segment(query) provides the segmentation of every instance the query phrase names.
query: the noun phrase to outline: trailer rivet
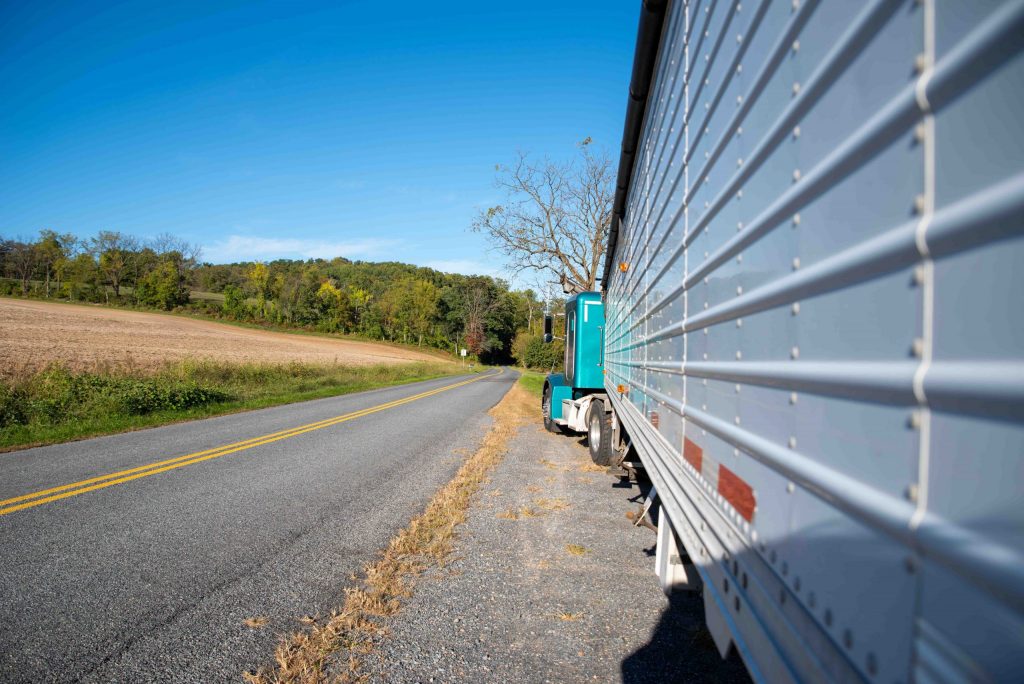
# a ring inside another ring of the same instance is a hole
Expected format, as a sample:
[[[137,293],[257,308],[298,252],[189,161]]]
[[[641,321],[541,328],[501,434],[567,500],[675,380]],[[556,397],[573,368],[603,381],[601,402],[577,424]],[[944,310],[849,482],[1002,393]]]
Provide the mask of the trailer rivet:
[[[738,64],[736,69],[736,73],[738,74],[742,73],[742,64]]]
[[[924,343],[923,339],[919,338],[915,338],[912,344],[912,349],[911,349],[913,356],[920,358],[923,354],[924,350]]]
[[[799,348],[794,346],[791,350],[791,358],[795,360],[799,358]]]
[[[792,263],[792,267],[794,271],[798,270],[800,267],[800,260],[798,257],[793,259]]]
[[[913,274],[914,285],[921,285],[924,283],[926,274],[924,266],[920,265],[915,268]]]
[[[915,128],[914,133],[915,141],[919,143],[925,142],[926,134],[926,127],[923,123],[919,123]]]
[[[794,96],[798,94],[800,91],[801,86],[798,82],[794,82],[792,88],[792,92]]]
[[[789,446],[791,449],[795,449],[797,444],[797,439],[793,436],[791,436],[788,441]]]
[[[742,286],[738,286],[736,292],[737,290],[737,295],[741,295],[743,293],[743,289]]]
[[[737,199],[741,199],[743,196],[743,190],[741,189],[739,190],[738,190],[736,195]],[[742,158],[740,161],[741,165],[742,163]]]
[[[735,387],[735,391],[737,394],[741,393],[741,385],[739,384],[735,384],[734,389]],[[741,358],[741,356],[740,352],[737,352],[737,359]]]
[[[795,486],[793,482],[788,482],[786,488],[788,493],[794,493],[795,490]],[[786,566],[784,564],[784,575]]]
[[[740,425],[741,420],[739,416],[737,416],[734,418],[734,422],[736,425]]]
[[[709,306],[708,301],[707,303],[705,300],[703,309],[707,310]]]
[[[737,351],[736,354],[736,359],[739,360],[742,358],[742,353],[741,351]]]
[[[739,449],[735,448],[734,447],[733,454],[734,452],[734,457],[739,457]]]
[[[921,419],[919,411],[912,411],[908,420],[908,427],[912,429],[919,429],[921,424]]]
[[[706,387],[708,383],[706,378],[702,379],[702,385]]]
[[[743,255],[742,254],[738,254],[736,258],[736,260],[738,264],[742,263],[743,259]]]
[[[801,216],[798,212],[796,215],[795,213],[792,219],[792,223],[793,227],[799,226],[801,222]]]
[[[703,280],[704,282],[704,284],[708,284],[709,280],[709,279],[706,275]]]
[[[905,495],[908,500],[916,503],[918,499],[919,488],[917,483],[912,483],[907,486],[905,491]]]
[[[738,167],[742,167],[743,163],[743,159],[741,158],[740,157],[737,161],[737,165]]]
[[[800,47],[800,43],[799,40],[794,40],[793,44],[792,45],[792,50],[794,53],[798,52]]]
[[[743,323],[742,319],[737,319],[736,323],[736,327],[739,328],[741,328],[743,324]]]
[[[793,315],[795,315],[799,314],[800,310],[800,306],[799,302],[796,302],[792,304],[791,309]]]
[[[793,11],[794,11],[798,10],[800,5],[799,0],[792,0],[792,7]]]
[[[799,181],[801,177],[801,173],[799,169],[797,169],[793,171],[793,181],[795,182]]]
[[[919,74],[923,72],[927,65],[927,56],[923,53],[916,55],[914,62],[914,67],[915,71]]]
[[[741,4],[737,4],[736,11],[738,13],[741,11],[742,7],[742,5]]]
[[[926,201],[924,195],[917,195],[914,200],[914,209],[915,213],[920,214],[924,212],[926,205]]]
[[[798,139],[799,138],[801,134],[801,130],[799,126],[795,126],[793,130],[792,135],[794,139]]]
[[[789,402],[792,406],[796,404],[798,400],[798,396],[796,392],[792,392],[789,398]]]
[[[704,328],[703,330],[703,334],[706,336],[710,335],[709,334],[709,332],[708,328]]]

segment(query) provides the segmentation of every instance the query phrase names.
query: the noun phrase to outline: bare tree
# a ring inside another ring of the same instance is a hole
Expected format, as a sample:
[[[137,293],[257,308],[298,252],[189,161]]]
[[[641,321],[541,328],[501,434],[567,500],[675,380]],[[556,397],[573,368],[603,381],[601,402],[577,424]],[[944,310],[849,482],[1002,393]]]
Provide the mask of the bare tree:
[[[185,279],[188,272],[198,264],[202,253],[200,246],[188,242],[170,233],[160,233],[149,242],[150,248],[158,255],[171,261],[180,279]]]
[[[39,254],[34,243],[24,239],[17,239],[9,242],[7,259],[21,283],[22,294],[27,295],[32,277],[36,271],[39,264]]]
[[[481,212],[473,222],[472,230],[486,234],[494,245],[508,260],[508,265],[514,273],[531,270],[552,275],[565,291],[573,293],[594,289],[606,244],[614,195],[614,177],[607,153],[593,153],[589,136],[578,145],[579,156],[570,162],[556,162],[547,158],[535,163],[526,153],[520,153],[515,163],[508,167],[499,165],[496,186],[506,194],[506,203]]]

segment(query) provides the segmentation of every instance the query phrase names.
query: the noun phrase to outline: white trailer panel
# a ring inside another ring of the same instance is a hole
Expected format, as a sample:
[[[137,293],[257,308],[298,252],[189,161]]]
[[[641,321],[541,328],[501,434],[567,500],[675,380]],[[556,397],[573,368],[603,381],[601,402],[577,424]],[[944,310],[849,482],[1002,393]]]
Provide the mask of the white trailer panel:
[[[633,161],[617,223],[606,270],[606,389],[661,497],[664,511],[703,578],[709,623],[722,649],[735,643],[756,680],[968,681],[1017,679],[1024,663],[1024,206],[1024,2],[923,1],[676,2],[668,6]]]

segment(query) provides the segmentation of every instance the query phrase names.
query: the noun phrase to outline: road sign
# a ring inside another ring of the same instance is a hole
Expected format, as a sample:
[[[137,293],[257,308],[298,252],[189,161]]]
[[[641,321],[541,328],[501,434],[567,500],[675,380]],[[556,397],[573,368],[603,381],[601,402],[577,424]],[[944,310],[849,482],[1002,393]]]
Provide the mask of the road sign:
[[[467,355],[467,349],[463,348],[461,350],[461,355],[462,357],[466,357]]]

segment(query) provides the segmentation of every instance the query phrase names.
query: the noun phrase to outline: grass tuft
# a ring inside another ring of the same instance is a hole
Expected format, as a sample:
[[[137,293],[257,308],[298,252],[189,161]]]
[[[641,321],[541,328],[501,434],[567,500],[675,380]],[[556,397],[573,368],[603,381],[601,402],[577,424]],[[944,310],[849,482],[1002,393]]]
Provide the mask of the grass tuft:
[[[556,618],[562,621],[576,621],[582,618],[582,613],[560,612],[555,614]]]
[[[578,556],[582,556],[588,553],[590,551],[586,547],[576,544],[567,544],[566,549],[571,555]]]

